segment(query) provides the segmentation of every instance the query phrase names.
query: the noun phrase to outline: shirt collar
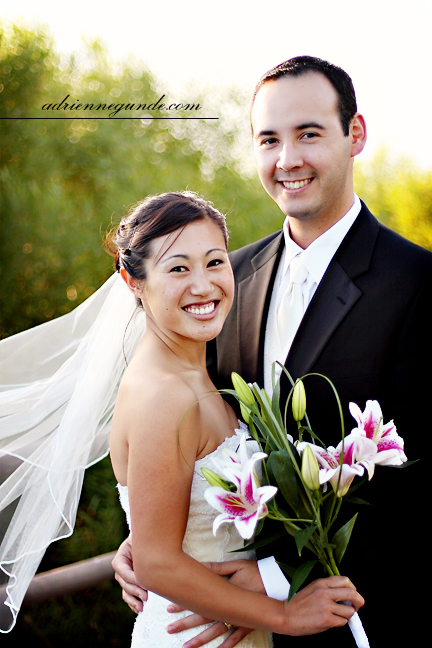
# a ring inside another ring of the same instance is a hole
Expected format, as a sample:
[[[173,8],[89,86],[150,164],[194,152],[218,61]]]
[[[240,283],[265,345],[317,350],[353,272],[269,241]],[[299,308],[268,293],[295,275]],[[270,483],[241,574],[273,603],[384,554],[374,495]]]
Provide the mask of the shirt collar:
[[[298,255],[301,255],[302,261],[316,284],[319,284],[332,258],[357,217],[361,209],[361,202],[355,193],[353,205],[344,216],[305,249],[303,249],[292,240],[289,234],[289,216],[286,217],[283,226],[283,231],[285,243],[284,255],[282,273],[282,277],[285,275],[293,258]]]

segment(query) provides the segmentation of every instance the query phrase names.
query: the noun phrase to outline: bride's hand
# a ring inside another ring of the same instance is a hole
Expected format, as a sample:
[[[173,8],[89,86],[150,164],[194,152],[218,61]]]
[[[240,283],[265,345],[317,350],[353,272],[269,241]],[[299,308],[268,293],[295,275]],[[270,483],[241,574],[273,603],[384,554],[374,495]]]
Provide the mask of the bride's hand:
[[[245,589],[266,594],[259,572],[256,561],[240,559],[232,561],[216,563],[203,563],[220,576],[230,576],[230,581],[234,584]],[[195,637],[184,644],[183,648],[198,648],[205,645],[212,640],[228,632],[227,627],[223,622],[214,622],[212,626],[200,633]],[[180,632],[188,628],[193,628],[214,621],[196,614],[192,614],[184,618],[174,622],[168,627],[168,632],[173,633]],[[238,644],[244,637],[252,631],[251,629],[238,627],[233,629],[225,641],[221,644],[220,648],[232,648]],[[168,612],[179,612],[184,609],[174,604],[168,606]]]
[[[295,636],[299,636],[316,634],[331,628],[340,627],[346,624],[355,612],[364,605],[364,600],[349,579],[343,576],[333,576],[316,580],[303,589],[299,590],[285,607],[284,612],[287,618],[286,628],[284,634]],[[344,603],[349,601],[351,605]]]
[[[147,591],[139,586],[136,580],[133,569],[132,548],[130,538],[127,538],[120,546],[112,562],[112,566],[115,572],[115,577],[122,589],[122,597],[134,613],[142,612],[143,604],[147,599]]]

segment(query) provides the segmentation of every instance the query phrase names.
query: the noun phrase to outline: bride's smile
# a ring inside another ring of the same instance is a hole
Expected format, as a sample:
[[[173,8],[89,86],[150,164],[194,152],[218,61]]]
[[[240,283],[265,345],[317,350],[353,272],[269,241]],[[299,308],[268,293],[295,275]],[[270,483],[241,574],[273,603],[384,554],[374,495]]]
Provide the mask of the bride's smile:
[[[198,303],[183,307],[185,311],[201,318],[209,319],[214,316],[215,310],[220,301],[214,300],[206,303]]]

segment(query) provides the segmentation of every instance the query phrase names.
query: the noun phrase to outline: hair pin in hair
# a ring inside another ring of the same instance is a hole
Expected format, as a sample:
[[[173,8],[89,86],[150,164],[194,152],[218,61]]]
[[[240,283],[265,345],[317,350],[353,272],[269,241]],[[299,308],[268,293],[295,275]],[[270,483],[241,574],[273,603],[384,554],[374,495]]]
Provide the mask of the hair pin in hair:
[[[134,237],[139,223],[137,220],[135,223],[134,229],[130,238],[128,248],[127,247],[124,251],[124,255],[129,256],[131,255],[131,251],[132,243]]]

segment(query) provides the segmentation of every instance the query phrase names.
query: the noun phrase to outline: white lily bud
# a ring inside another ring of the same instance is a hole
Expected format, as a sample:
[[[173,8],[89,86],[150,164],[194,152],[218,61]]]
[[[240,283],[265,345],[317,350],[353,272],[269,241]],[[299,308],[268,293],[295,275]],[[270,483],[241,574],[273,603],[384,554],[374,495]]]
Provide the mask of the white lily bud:
[[[320,488],[319,477],[319,466],[316,458],[310,446],[306,445],[303,451],[302,456],[302,466],[301,470],[303,479],[306,484],[312,491],[316,491]]]
[[[246,382],[236,372],[232,372],[231,376],[234,388],[241,401],[242,401],[248,405],[253,406],[255,403],[255,399],[252,391]]]
[[[295,421],[300,422],[304,418],[306,410],[306,395],[304,385],[301,380],[297,380],[294,387],[292,398],[292,410]]]
[[[240,406],[241,414],[245,423],[248,424],[249,424],[250,420],[250,410],[247,408],[245,406],[242,402],[240,402]]]
[[[206,480],[208,481],[211,486],[217,486],[229,491],[234,490],[233,485],[225,480],[212,470],[208,468],[202,468],[201,471]]]

